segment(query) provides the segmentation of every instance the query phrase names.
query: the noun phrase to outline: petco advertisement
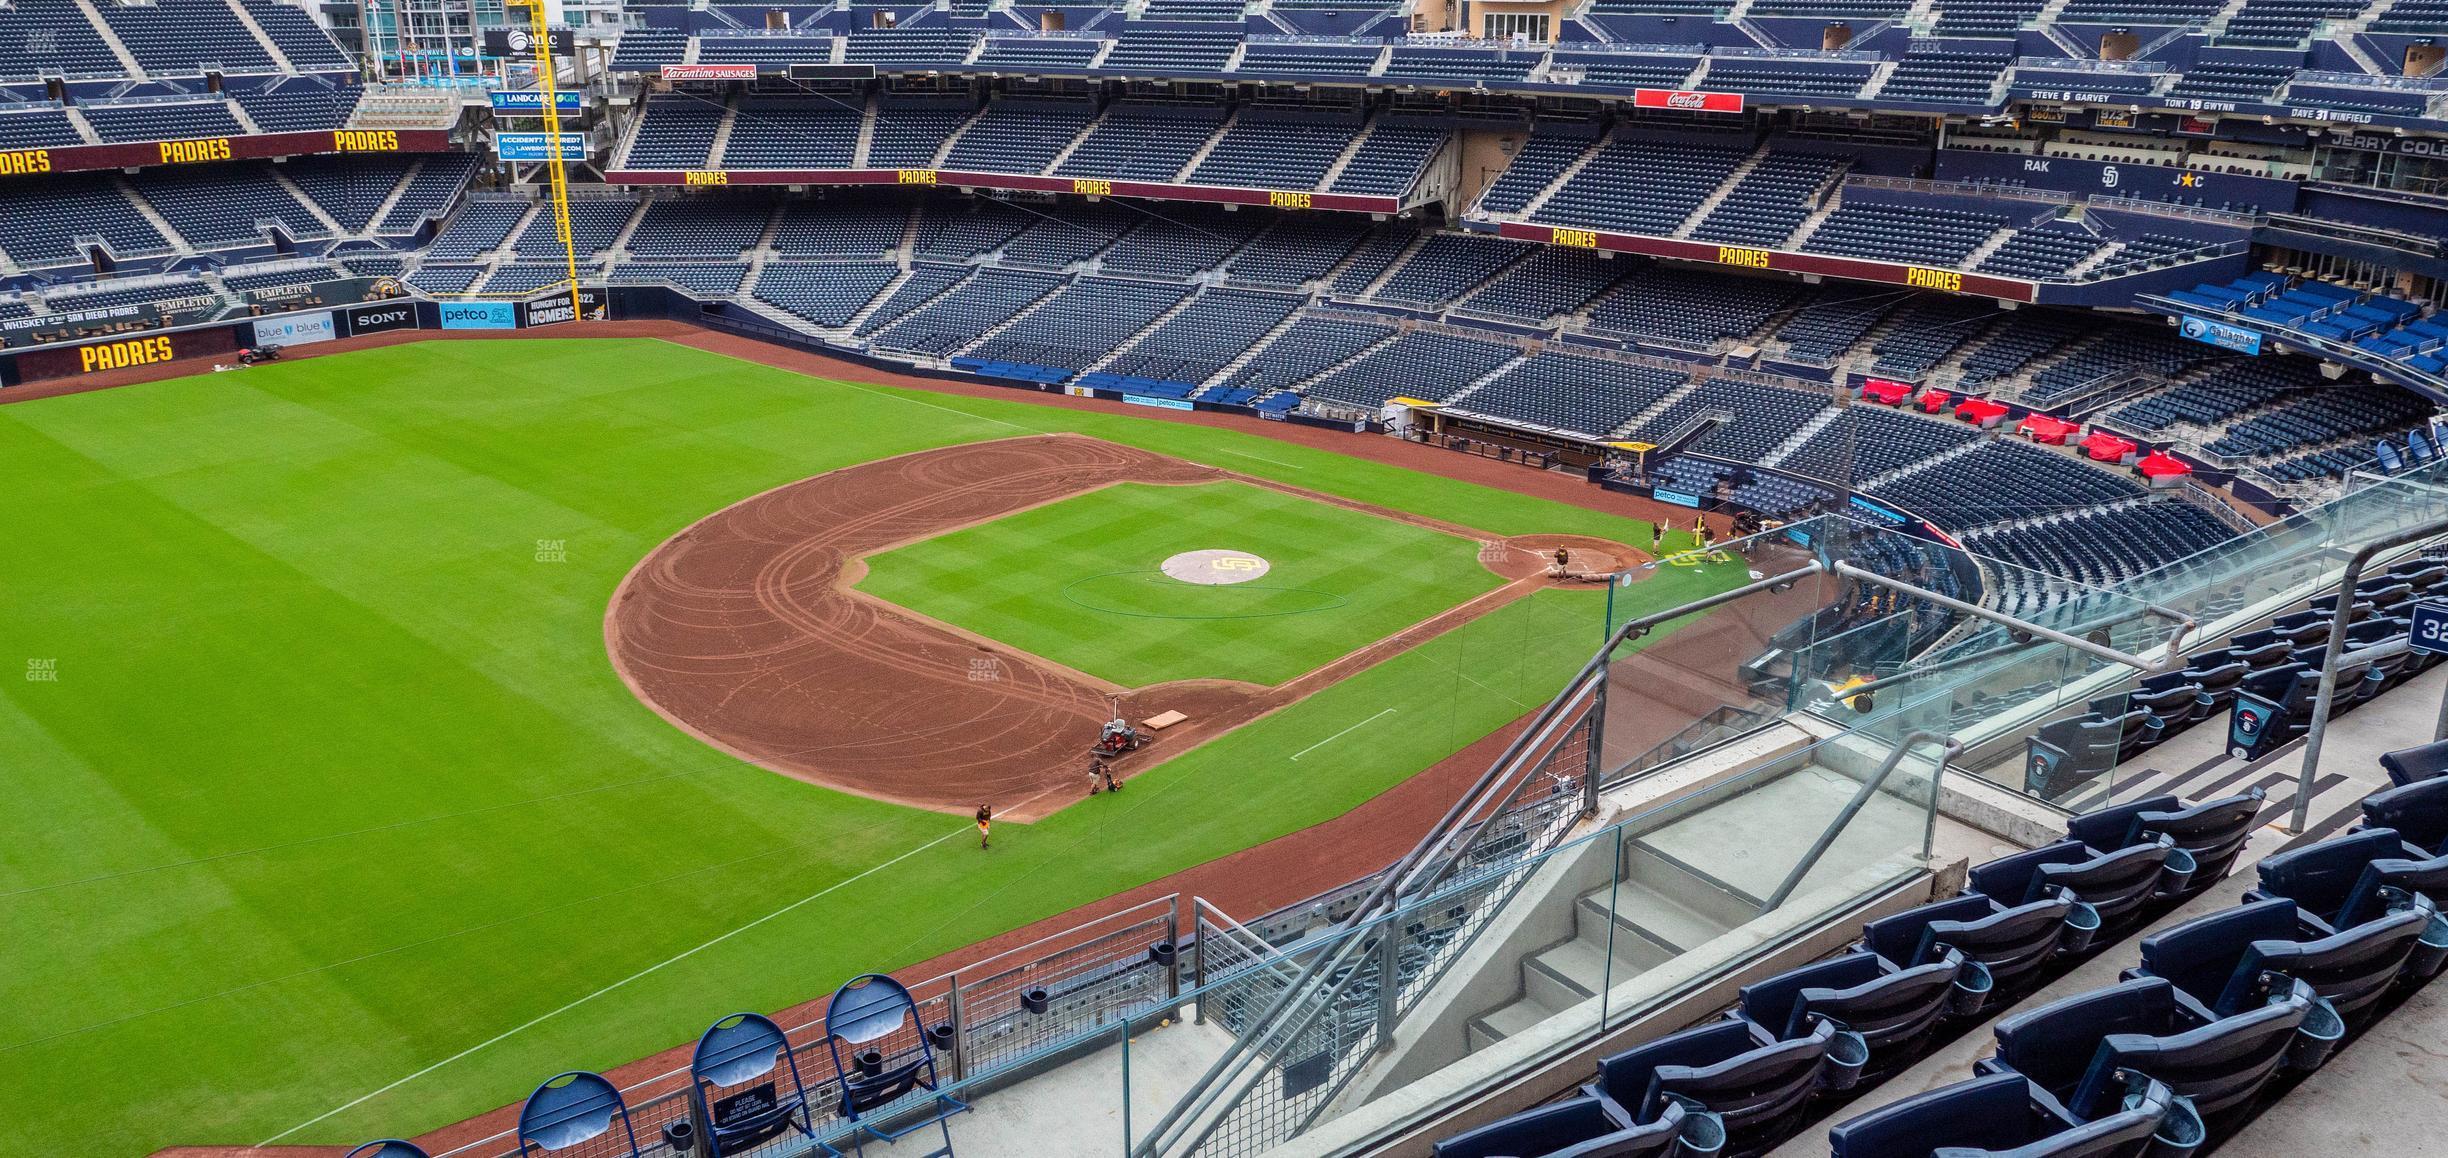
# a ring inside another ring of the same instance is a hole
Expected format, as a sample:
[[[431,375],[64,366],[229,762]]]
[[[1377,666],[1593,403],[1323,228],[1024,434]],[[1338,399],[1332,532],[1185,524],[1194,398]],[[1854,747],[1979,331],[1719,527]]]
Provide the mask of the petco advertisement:
[[[254,324],[254,345],[258,347],[280,347],[329,341],[338,336],[334,315],[329,311],[257,320]]]
[[[513,329],[517,327],[517,311],[515,303],[503,301],[485,301],[481,302],[444,302],[440,308],[440,321],[442,329]]]

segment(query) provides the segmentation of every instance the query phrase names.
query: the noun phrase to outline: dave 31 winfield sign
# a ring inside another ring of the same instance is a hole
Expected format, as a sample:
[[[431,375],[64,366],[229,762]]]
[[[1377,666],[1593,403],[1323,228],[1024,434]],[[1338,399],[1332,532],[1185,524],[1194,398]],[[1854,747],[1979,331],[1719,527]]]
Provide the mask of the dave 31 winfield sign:
[[[1743,94],[1676,90],[1639,89],[1634,92],[1635,107],[1714,113],[1741,113],[1745,107]]]

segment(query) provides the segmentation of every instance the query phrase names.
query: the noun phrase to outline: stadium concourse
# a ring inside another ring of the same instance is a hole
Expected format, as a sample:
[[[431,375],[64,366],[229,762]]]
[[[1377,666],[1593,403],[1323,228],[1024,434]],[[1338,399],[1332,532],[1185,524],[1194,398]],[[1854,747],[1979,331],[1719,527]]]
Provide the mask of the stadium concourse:
[[[0,704],[0,754],[27,806],[1,823],[0,918],[23,965],[0,973],[0,1152],[599,1158],[1020,1153],[2184,1158],[2433,1151],[2448,928],[2448,54],[2443,0],[1126,0],[809,4],[609,0],[536,9],[435,0],[0,0],[0,487],[23,504],[0,625],[28,654]],[[1228,562],[1246,584],[1183,582],[1182,558]]]

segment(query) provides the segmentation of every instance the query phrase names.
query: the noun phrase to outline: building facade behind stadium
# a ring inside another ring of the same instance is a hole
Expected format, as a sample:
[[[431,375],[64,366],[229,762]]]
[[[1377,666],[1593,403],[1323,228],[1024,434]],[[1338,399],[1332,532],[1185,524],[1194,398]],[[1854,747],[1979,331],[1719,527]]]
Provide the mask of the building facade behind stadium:
[[[21,0],[0,6],[0,397],[111,371],[406,330],[525,330],[591,319],[668,319],[912,374],[1425,441],[1693,511],[1760,521],[1745,600],[1809,599],[1726,656],[1634,654],[1631,621],[1403,860],[1280,913],[1226,914],[1184,897],[1125,911],[949,976],[845,986],[825,1022],[718,1024],[694,1071],[623,1089],[589,1075],[538,1091],[529,1126],[457,1150],[804,1154],[923,1129],[978,1151],[1029,1149],[993,1132],[995,1099],[1065,1098],[1118,1107],[1132,1153],[1750,1154],[2251,1153],[2342,1046],[2381,1032],[2448,958],[2448,799],[2428,787],[2448,756],[2409,730],[2336,779],[2248,776],[2426,671],[2415,625],[2448,587],[2440,409],[2448,389],[2448,11],[2434,0],[1583,0],[1579,1],[1137,0],[1119,5],[570,3],[554,46],[569,182],[566,249],[546,190],[542,103],[515,11],[436,3],[301,6],[270,0]],[[1708,700],[1666,737],[1610,735],[1609,711],[1675,684]],[[1078,1085],[1159,1031],[1121,1093]],[[1730,831],[1775,855],[1725,856]]]

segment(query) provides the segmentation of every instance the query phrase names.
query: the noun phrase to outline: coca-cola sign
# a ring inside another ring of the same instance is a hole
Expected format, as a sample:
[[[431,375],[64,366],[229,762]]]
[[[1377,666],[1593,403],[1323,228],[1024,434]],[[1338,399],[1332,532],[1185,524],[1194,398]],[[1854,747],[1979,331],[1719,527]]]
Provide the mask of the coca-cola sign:
[[[1743,94],[1676,90],[1639,89],[1634,92],[1635,107],[1713,113],[1741,113],[1745,107]]]

